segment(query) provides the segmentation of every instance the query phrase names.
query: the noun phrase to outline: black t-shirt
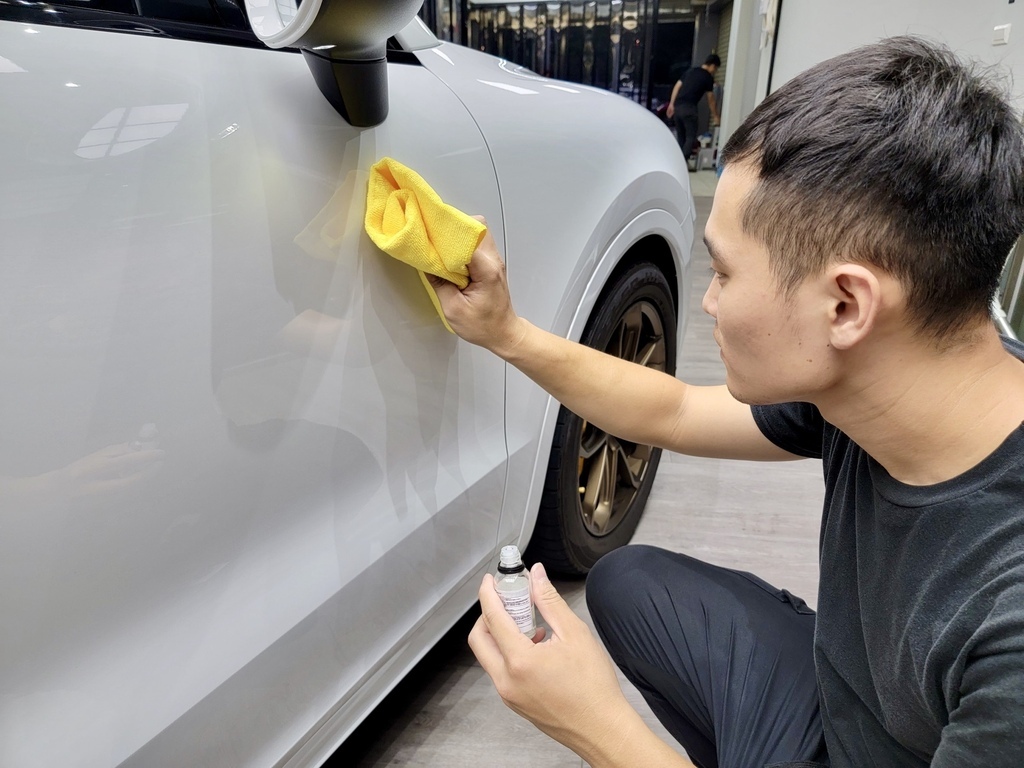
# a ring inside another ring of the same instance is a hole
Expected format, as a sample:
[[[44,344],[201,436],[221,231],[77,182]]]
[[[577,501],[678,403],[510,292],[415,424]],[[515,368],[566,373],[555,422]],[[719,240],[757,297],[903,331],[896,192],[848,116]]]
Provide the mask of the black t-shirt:
[[[960,476],[931,486],[910,486],[897,481],[841,431],[824,421],[814,405],[796,403],[752,408],[758,427],[775,444],[799,456],[822,458],[826,491],[820,539],[820,580],[815,637],[815,658],[825,735],[833,768],[925,767],[938,768],[1021,768],[1024,764],[1024,426],[1014,431],[994,453]],[[1024,360],[1024,345],[1006,340],[1007,349]]]
[[[675,107],[685,105],[695,108],[704,94],[713,90],[714,84],[714,77],[705,69],[699,67],[688,70],[681,79],[682,84],[674,102]]]

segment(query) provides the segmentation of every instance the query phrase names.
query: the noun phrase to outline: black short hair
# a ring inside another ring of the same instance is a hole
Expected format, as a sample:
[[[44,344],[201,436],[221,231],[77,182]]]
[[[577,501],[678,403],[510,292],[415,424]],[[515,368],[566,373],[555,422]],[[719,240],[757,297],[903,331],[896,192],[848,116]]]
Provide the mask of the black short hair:
[[[720,57],[716,54],[712,53],[705,58],[704,65],[713,65],[717,67],[721,67],[721,61]]]
[[[1024,226],[1024,133],[1021,121],[991,72],[960,61],[948,48],[914,37],[893,37],[852,51],[807,69],[761,102],[728,141],[719,163],[748,163],[759,179],[743,204],[742,227],[766,245],[774,275],[790,291],[806,277],[840,260],[873,263],[898,279],[906,290],[908,314],[919,330],[937,339],[953,339],[958,329],[988,315],[1005,259]]]

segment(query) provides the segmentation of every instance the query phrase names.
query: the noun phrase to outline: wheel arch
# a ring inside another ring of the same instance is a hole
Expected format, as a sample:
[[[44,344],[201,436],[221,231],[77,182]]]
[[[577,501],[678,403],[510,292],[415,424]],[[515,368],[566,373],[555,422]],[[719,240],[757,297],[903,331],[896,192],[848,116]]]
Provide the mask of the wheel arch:
[[[651,262],[663,272],[668,280],[677,314],[678,337],[676,355],[678,361],[689,301],[688,291],[690,279],[690,251],[693,236],[692,222],[685,222],[683,226],[667,211],[655,209],[640,214],[622,228],[604,249],[593,270],[589,281],[580,298],[566,334],[568,338],[579,340],[596,308],[619,275],[641,262]]]
[[[680,304],[679,270],[672,256],[671,249],[667,241],[661,236],[650,233],[631,245],[609,274],[588,318],[588,323],[593,314],[594,310],[599,306],[620,276],[639,263],[652,263],[663,273],[668,280],[675,309],[679,314]]]
[[[669,282],[677,315],[676,359],[678,368],[688,309],[691,264],[690,253],[693,237],[693,223],[688,217],[681,222],[665,209],[650,209],[638,215],[622,227],[607,243],[595,263],[586,286],[576,303],[576,309],[563,333],[568,339],[580,340],[589,321],[599,304],[618,276],[640,262],[652,262],[664,272]],[[536,526],[560,404],[553,398],[548,398],[537,452],[534,459],[527,497],[526,511],[516,544],[525,549]]]

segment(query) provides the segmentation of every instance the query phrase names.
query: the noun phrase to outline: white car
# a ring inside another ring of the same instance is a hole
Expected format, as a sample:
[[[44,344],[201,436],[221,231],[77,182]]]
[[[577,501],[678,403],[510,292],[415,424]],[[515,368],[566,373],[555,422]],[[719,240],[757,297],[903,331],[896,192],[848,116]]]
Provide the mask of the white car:
[[[370,41],[344,41],[355,58],[330,60],[330,44],[287,41],[288,16],[273,30],[255,4],[246,16],[229,0],[101,0],[64,4],[0,2],[0,767],[318,766],[400,678],[474,602],[481,575],[494,569],[498,547],[515,542],[560,572],[580,574],[633,533],[655,471],[659,453],[605,435],[567,412],[512,367],[444,330],[415,271],[378,251],[363,230],[367,171],[380,157],[391,156],[420,173],[448,204],[485,218],[506,260],[516,310],[542,328],[674,372],[687,308],[694,211],[685,166],[674,139],[655,116],[617,95],[548,79],[472,50],[439,42],[414,16],[418,2],[343,4],[305,0],[294,16],[359,20],[383,8]],[[317,66],[338,74],[335,94]]]

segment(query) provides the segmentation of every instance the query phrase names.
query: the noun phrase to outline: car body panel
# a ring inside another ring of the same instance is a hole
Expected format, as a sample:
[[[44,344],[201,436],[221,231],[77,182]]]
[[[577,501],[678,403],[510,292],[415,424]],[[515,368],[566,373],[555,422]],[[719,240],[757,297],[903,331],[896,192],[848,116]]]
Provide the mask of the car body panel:
[[[501,213],[491,160],[478,129],[455,97],[421,66],[391,65],[391,96],[410,115],[361,132],[348,126],[321,97],[300,56],[291,53],[0,22],[0,53],[22,71],[0,75],[4,104],[19,106],[20,120],[5,120],[0,143],[2,230],[0,449],[4,639],[0,659],[0,764],[26,766],[131,764],[203,764],[203,750],[218,749],[216,764],[273,764],[492,555],[505,477],[503,363],[444,331],[414,271],[377,252],[361,228],[367,170],[382,154],[417,168],[449,202],[486,213],[501,239]],[[142,424],[156,424],[159,453],[140,449],[141,462],[122,461]],[[217,700],[216,734],[199,714]]]
[[[686,318],[693,225],[696,216],[686,168],[673,138],[656,117],[629,100],[603,90],[541,77],[526,69],[460,46],[445,43],[416,53],[425,66],[449,84],[473,114],[488,141],[499,180],[507,236],[505,250],[510,288],[517,312],[542,328],[578,341],[609,274],[634,244],[652,234],[666,242],[674,264],[680,318]],[[518,371],[509,367],[506,406],[510,466],[499,541],[525,543],[535,523],[558,404]],[[508,120],[507,111],[493,106],[510,98],[521,105],[522,120]],[[644,215],[656,209],[665,212],[657,227],[648,229]],[[534,222],[551,220],[551,226],[539,227]]]
[[[507,261],[514,302],[527,319],[558,334],[578,339],[609,277],[646,237],[665,243],[685,318],[693,212],[685,167],[662,124],[619,96],[542,78],[477,52],[433,41],[419,22],[397,36],[421,63],[389,64],[390,115],[376,129],[354,129],[329,106],[297,53],[0,20],[0,97],[12,119],[0,123],[0,579],[0,766],[318,765],[468,607],[500,544],[527,541],[536,516],[558,404],[518,372],[444,331],[414,271],[376,251],[361,228],[369,165],[388,154],[419,172],[449,204],[484,217]]]

